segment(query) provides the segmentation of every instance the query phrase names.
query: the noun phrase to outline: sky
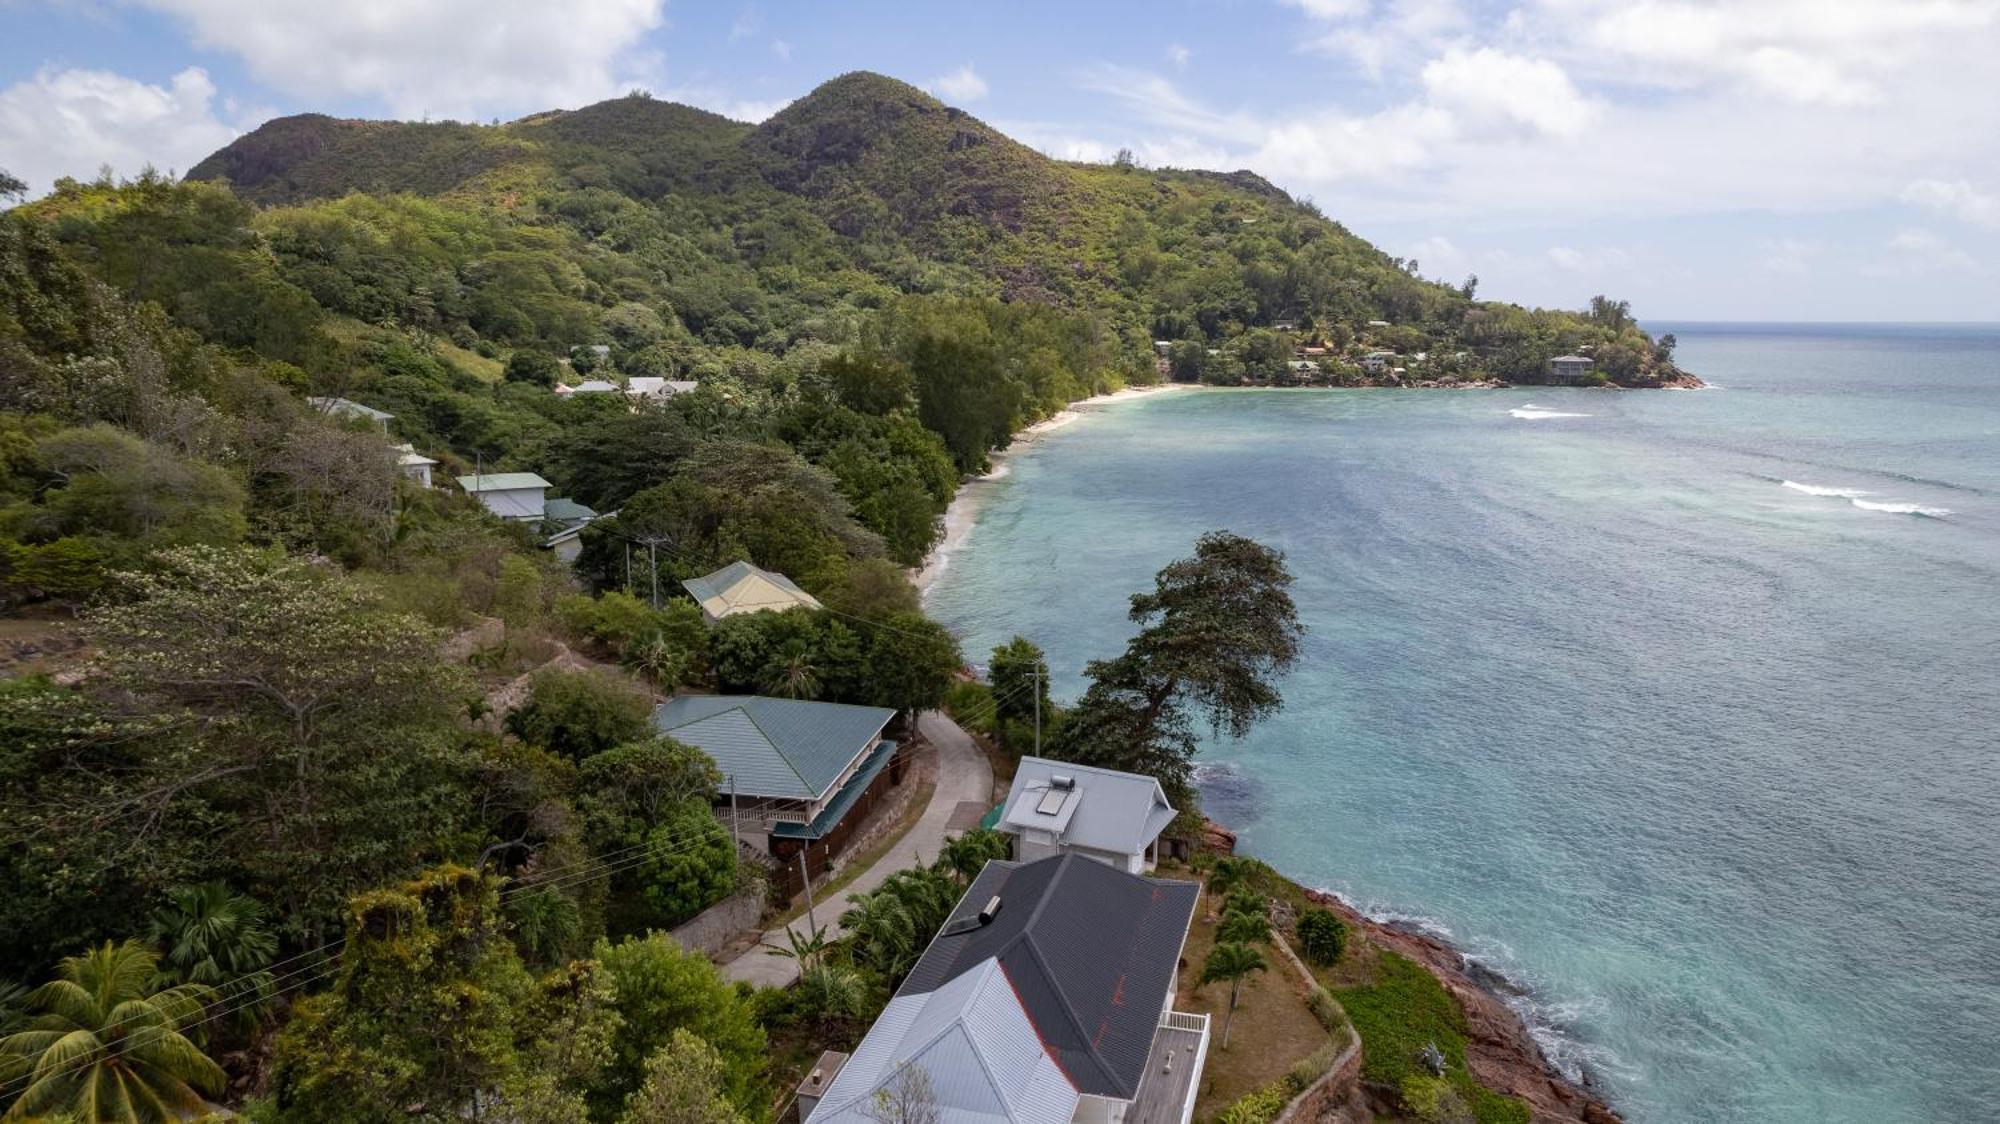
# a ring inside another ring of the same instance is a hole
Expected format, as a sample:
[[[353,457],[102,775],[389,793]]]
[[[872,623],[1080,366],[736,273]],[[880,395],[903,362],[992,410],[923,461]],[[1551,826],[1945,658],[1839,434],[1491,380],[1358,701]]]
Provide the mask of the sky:
[[[1482,297],[1577,308],[1598,292],[1629,300],[1643,319],[2000,321],[2000,0],[1170,0],[912,4],[634,0],[0,0],[0,165],[44,192],[56,176],[185,168],[269,117],[312,110],[343,116],[493,121],[641,89],[754,122],[844,71],[871,69],[917,84],[1053,157],[1104,161],[1126,147],[1145,165],[1254,170],[1438,280],[1479,276]]]

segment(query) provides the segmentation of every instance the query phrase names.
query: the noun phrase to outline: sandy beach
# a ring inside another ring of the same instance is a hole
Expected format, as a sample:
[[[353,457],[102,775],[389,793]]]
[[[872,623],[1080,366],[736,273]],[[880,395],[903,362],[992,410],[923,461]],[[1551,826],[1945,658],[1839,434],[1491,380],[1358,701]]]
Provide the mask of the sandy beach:
[[[963,544],[975,523],[980,501],[988,485],[1005,477],[1009,470],[1007,462],[1010,455],[1044,435],[1069,425],[1094,409],[1151,395],[1195,388],[1189,384],[1168,383],[1153,386],[1129,387],[1078,401],[1053,415],[1023,429],[1006,448],[991,454],[989,472],[962,482],[944,516],[945,534],[926,558],[922,567],[910,575],[920,592],[927,594],[936,577],[946,569],[952,556]]]

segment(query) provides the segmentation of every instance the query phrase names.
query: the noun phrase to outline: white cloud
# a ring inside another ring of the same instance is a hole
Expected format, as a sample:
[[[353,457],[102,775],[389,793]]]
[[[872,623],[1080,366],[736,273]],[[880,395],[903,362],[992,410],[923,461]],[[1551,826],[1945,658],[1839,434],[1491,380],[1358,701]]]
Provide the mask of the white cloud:
[[[762,29],[764,21],[760,10],[753,4],[744,7],[733,20],[728,38],[733,42],[754,36]]]
[[[1578,89],[1560,66],[1547,60],[1523,57],[1488,48],[1469,51],[1455,47],[1423,67],[1422,80],[1431,101],[1477,126],[1506,122],[1528,125],[1541,132],[1558,136],[1574,136],[1584,131],[1598,116],[1598,110]]]
[[[1180,44],[1172,44],[1167,47],[1165,54],[1168,62],[1178,69],[1185,67],[1192,57],[1192,49]]]
[[[133,174],[150,164],[164,171],[185,169],[238,136],[238,130],[217,117],[213,105],[217,89],[204,70],[192,67],[175,75],[166,86],[151,84],[106,71],[46,68],[0,92],[0,153],[5,153],[9,171],[28,182],[32,191],[42,193],[61,175],[89,178],[106,165],[121,176]]]
[[[1900,231],[1888,240],[1888,248],[1900,255],[1904,267],[1923,271],[1940,270],[1979,272],[1979,266],[1970,254],[1931,231],[1920,228],[1908,228]],[[1891,266],[1884,272],[1897,272],[1896,266]]]
[[[1920,179],[1909,184],[1900,195],[1902,201],[1926,207],[1949,214],[1967,223],[1991,229],[2000,229],[2000,196],[1980,191],[1966,180],[1947,181],[1935,179]]]
[[[770,45],[773,54],[782,62],[790,62],[792,55],[792,47],[788,41],[781,39],[774,39]]]
[[[1545,252],[1548,263],[1563,272],[1598,275],[1622,269],[1630,265],[1632,259],[1628,252],[1618,247],[1607,247],[1583,250],[1558,244]]]
[[[1471,257],[1451,240],[1443,235],[1439,234],[1422,239],[1411,246],[1407,258],[1421,264],[1423,272],[1426,276],[1454,279],[1469,271],[1471,264]]]
[[[532,0],[344,0],[340,3],[273,4],[263,0],[137,0],[187,21],[197,46],[237,55],[261,83],[295,97],[313,100],[353,97],[375,97],[394,115],[475,118],[583,104],[617,94],[635,85],[659,85],[660,62],[642,49],[642,37],[661,25],[664,0],[575,0],[561,5]]]
[[[979,76],[972,65],[968,63],[949,73],[934,79],[930,86],[933,91],[942,97],[955,102],[972,102],[983,98],[988,92],[988,86],[985,80]]]
[[[1360,15],[1368,9],[1368,0],[1282,0],[1286,5],[1300,9],[1312,18],[1326,20],[1340,19]]]

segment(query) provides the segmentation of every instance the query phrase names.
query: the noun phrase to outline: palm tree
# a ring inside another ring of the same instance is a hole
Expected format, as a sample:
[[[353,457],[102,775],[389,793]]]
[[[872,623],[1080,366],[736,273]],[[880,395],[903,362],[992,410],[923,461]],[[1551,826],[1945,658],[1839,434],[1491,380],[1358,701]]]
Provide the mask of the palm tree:
[[[892,890],[880,889],[876,891],[854,895],[852,906],[840,915],[840,926],[854,936],[853,955],[859,961],[893,983],[913,964],[917,948],[918,935],[910,910]]]
[[[1217,941],[1238,944],[1268,943],[1272,934],[1268,913],[1262,909],[1225,908],[1223,918],[1217,930]]]
[[[861,973],[845,965],[821,963],[802,973],[796,988],[797,1003],[813,1021],[822,1025],[836,1020],[860,1018],[867,1009],[868,985]]]
[[[272,980],[267,968],[277,950],[277,940],[266,924],[266,909],[252,898],[233,894],[224,883],[214,882],[178,887],[168,892],[167,903],[153,913],[148,928],[153,945],[162,952],[161,976],[169,982],[203,985],[217,990],[216,999],[232,1006],[239,1029],[253,1029],[268,1003]]]
[[[822,929],[813,931],[810,935],[803,935],[794,927],[785,930],[789,947],[769,946],[766,950],[768,955],[779,956],[793,959],[798,963],[802,975],[820,963],[830,949],[826,931]]]
[[[1219,899],[1244,886],[1249,882],[1255,870],[1254,864],[1249,859],[1231,856],[1218,859],[1209,873],[1207,880],[1211,920],[1217,915]]]
[[[1230,982],[1230,996],[1225,1018],[1222,1047],[1227,1050],[1234,1011],[1239,1001],[1242,983],[1250,974],[1267,970],[1267,965],[1260,953],[1247,945],[1239,943],[1219,943],[1212,948],[1205,961],[1200,979],[1201,985],[1222,981]]]
[[[84,1120],[158,1124],[180,1120],[203,1110],[203,1093],[220,1093],[225,1081],[223,1071],[182,1032],[199,1018],[211,990],[199,984],[178,984],[160,989],[159,955],[137,941],[102,946],[61,961],[57,978],[29,994],[30,1028],[0,1039],[0,1082],[28,1082],[3,1119],[9,1123],[65,1113]]]
[[[819,668],[814,664],[812,654],[802,639],[793,639],[765,665],[763,687],[766,693],[783,698],[807,700],[818,698],[821,688]]]
[[[969,883],[991,859],[1007,859],[1011,854],[1012,842],[1010,837],[996,831],[975,828],[945,842],[937,863],[949,869],[963,882]]]

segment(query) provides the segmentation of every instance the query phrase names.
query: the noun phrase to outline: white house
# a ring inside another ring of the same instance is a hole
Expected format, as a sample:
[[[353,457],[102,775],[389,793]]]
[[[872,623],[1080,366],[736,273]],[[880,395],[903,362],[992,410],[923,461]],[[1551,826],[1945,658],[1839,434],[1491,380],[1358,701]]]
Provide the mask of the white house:
[[[386,431],[388,423],[395,415],[340,397],[324,397],[316,396],[307,398],[308,403],[322,414],[331,417],[365,420]]]
[[[616,393],[621,389],[614,383],[604,380],[587,380],[578,384],[572,385],[559,384],[554,389],[555,394],[562,397],[567,397],[578,394]]]
[[[634,376],[627,379],[626,394],[632,398],[662,400],[696,389],[699,383],[689,380],[672,380],[656,376]]]
[[[1371,373],[1382,373],[1388,370],[1396,356],[1395,352],[1385,351],[1375,351],[1367,354],[1360,360],[1360,364],[1363,369]]]
[[[1021,762],[995,828],[1016,838],[1015,857],[1027,862],[1053,855],[1075,853],[1136,875],[1147,872],[1155,866],[1158,837],[1177,815],[1154,777],[1027,756]]]
[[[1586,356],[1572,354],[1554,357],[1548,361],[1549,373],[1555,381],[1563,383],[1574,383],[1580,381],[1591,372],[1594,366],[1594,360]]]
[[[476,498],[492,513],[506,519],[538,522],[545,516],[546,492],[553,485],[535,473],[511,472],[457,477],[457,482],[462,489]]]
[[[406,477],[424,488],[432,487],[432,468],[440,462],[434,459],[415,452],[411,444],[405,443],[395,447],[398,469]]]
[[[834,1077],[815,1086],[807,1124],[877,1124],[886,1119],[924,1119],[946,1124],[1186,1124],[1191,1118],[1209,1043],[1208,1016],[1173,1011],[1178,963],[1196,904],[1197,884],[1138,877],[1070,855],[1026,863],[997,861],[986,864],[851,1057],[823,1056]],[[897,1109],[914,1101],[921,1116]]]

